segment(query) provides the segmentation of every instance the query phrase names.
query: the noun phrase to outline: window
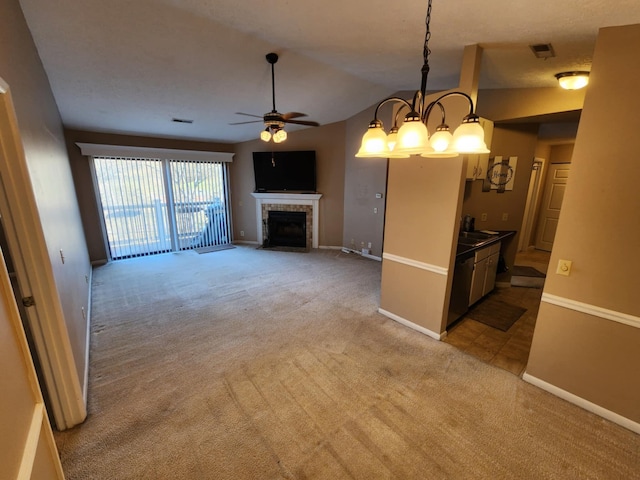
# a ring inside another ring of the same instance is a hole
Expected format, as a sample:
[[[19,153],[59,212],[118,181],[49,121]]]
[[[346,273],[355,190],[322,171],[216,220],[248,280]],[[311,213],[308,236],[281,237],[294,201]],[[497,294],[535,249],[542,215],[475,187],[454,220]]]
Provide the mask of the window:
[[[228,204],[228,162],[196,159],[178,160],[170,158],[139,158],[127,156],[91,155],[95,182],[100,205],[106,239],[111,259],[120,259],[152,254],[228,244],[231,240],[230,215]]]

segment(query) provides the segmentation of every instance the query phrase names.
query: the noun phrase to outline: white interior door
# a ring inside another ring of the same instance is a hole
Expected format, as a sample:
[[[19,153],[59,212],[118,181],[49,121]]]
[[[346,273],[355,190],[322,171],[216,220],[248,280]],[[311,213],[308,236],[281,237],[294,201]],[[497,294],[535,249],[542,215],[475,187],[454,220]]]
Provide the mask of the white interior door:
[[[64,476],[27,343],[4,260],[0,254],[0,366],[0,392],[0,423],[2,427],[0,438],[0,466],[2,479],[27,479],[32,478],[63,479]]]
[[[564,164],[551,164],[547,176],[542,203],[538,220],[535,247],[540,250],[551,251],[556,232],[560,212],[570,171],[570,163]]]

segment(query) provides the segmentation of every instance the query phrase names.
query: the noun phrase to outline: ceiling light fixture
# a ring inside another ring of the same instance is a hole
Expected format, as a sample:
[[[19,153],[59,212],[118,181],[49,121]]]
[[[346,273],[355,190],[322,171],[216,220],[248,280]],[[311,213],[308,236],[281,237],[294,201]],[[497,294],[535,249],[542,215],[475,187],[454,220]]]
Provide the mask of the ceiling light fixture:
[[[565,89],[571,90],[575,90],[580,89],[586,86],[589,82],[589,72],[585,71],[573,71],[569,72],[565,72],[559,73],[555,75],[558,81],[560,86]]]
[[[416,91],[411,102],[398,97],[390,97],[380,102],[375,109],[374,118],[370,123],[367,132],[363,135],[361,147],[355,157],[382,158],[406,158],[412,155],[435,158],[440,157],[453,157],[463,154],[489,153],[484,140],[484,132],[479,122],[479,117],[475,114],[473,99],[465,93],[456,91],[445,93],[429,104],[425,104],[426,88],[429,69],[428,57],[431,53],[428,44],[431,35],[430,26],[432,0],[429,0],[425,22],[426,30],[423,51],[424,64],[421,70],[422,76],[420,90]],[[445,111],[442,101],[451,96],[464,97],[469,103],[469,114],[464,117],[461,124],[452,135],[445,121]],[[394,124],[388,136],[384,130],[382,122],[378,118],[379,108],[388,103],[400,104],[394,119]],[[436,105],[441,113],[441,123],[430,137],[427,127],[429,116]],[[403,124],[398,128],[398,113],[407,108],[410,112],[405,116]]]

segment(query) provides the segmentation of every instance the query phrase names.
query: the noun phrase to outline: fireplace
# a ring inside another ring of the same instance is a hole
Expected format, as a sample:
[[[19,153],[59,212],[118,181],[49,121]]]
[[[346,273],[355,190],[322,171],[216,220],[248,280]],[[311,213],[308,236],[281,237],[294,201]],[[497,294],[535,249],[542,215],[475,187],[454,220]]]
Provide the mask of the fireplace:
[[[297,247],[306,248],[307,242],[306,223],[307,225],[306,212],[284,211],[272,210],[268,212],[267,227],[267,238],[265,242],[265,246],[270,247],[275,247],[279,246],[288,247]]]
[[[270,212],[275,211],[304,213],[306,217],[305,227],[306,231],[306,241],[304,246],[309,249],[312,248],[319,248],[319,241],[318,237],[319,227],[319,201],[323,194],[306,194],[284,193],[280,192],[278,193],[252,193],[256,201],[256,214],[258,243],[262,245],[266,244],[265,239],[269,238],[269,228],[268,221]]]

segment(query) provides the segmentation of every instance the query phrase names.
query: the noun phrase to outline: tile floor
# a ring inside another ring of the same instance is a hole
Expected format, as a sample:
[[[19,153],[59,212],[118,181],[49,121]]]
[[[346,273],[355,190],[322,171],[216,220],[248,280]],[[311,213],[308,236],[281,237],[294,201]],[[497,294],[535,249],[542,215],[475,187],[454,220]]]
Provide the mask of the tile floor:
[[[465,316],[450,328],[445,341],[482,360],[519,376],[523,374],[527,363],[541,296],[543,289],[520,287],[497,287],[493,294],[502,300],[528,309],[506,332],[491,327]],[[531,266],[546,274],[550,253],[538,250],[531,250],[517,254],[516,259],[516,265]]]

